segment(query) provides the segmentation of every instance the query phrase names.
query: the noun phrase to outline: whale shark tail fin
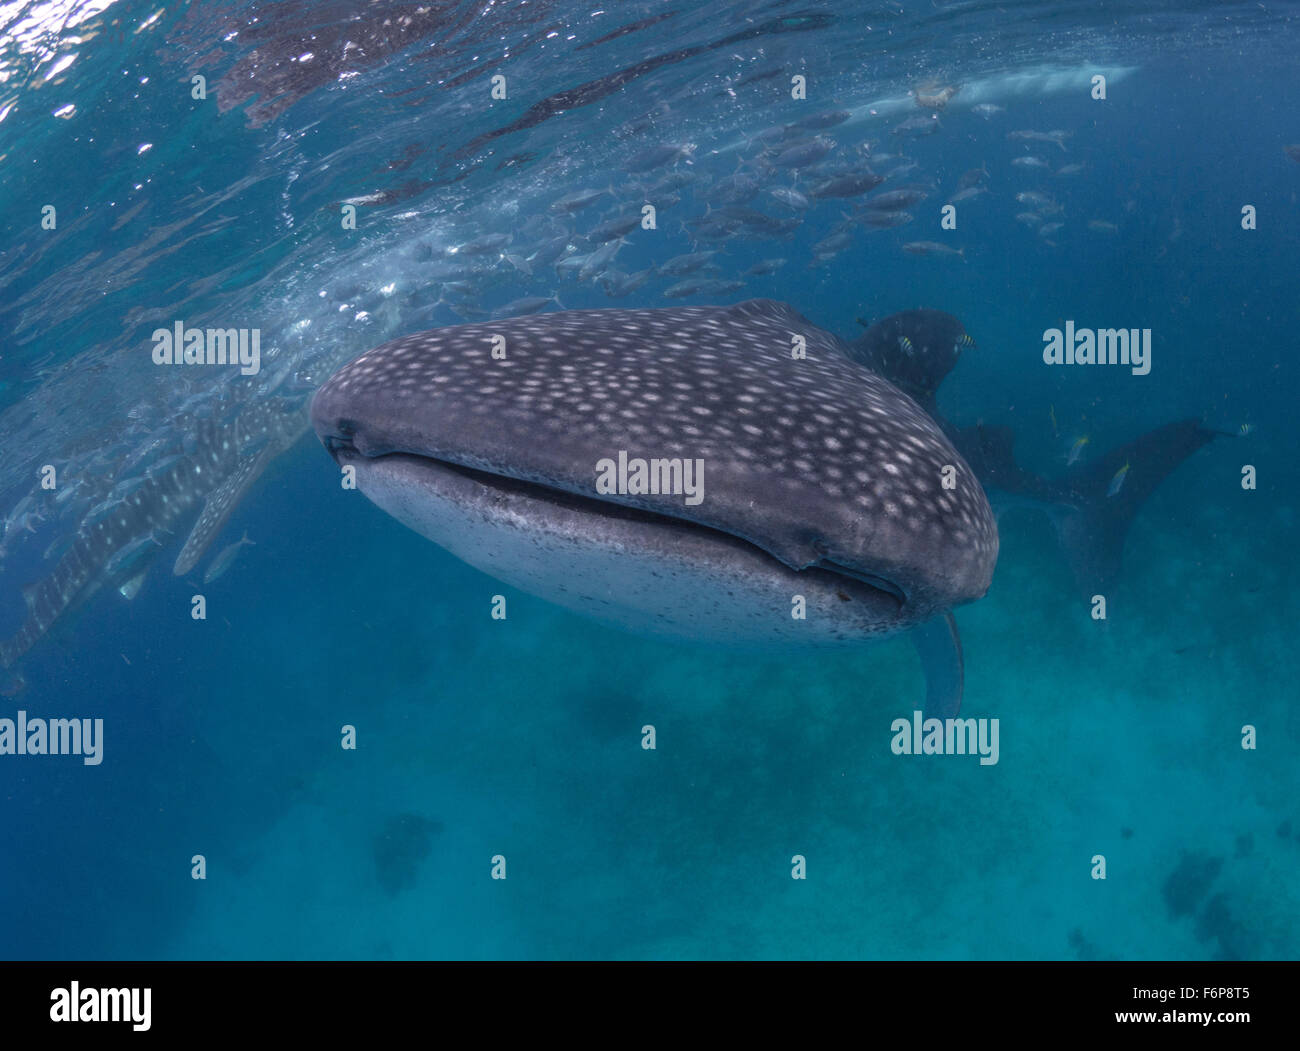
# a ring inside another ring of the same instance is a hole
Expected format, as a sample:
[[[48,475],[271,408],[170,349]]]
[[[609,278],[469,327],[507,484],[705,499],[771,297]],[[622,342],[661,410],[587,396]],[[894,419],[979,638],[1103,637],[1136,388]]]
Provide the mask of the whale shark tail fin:
[[[962,428],[944,428],[986,489],[998,490],[1018,499],[1033,500],[1052,504],[1062,500],[1060,487],[1031,471],[1026,470],[1017,463],[1014,449],[1016,437],[1014,430],[1007,425],[988,425],[981,423]]]
[[[1111,450],[1093,462],[1079,467],[1065,479],[1067,491],[1054,518],[1061,544],[1080,590],[1090,595],[1101,591],[1118,577],[1123,546],[1133,520],[1152,492],[1192,454],[1220,434],[1195,419],[1187,419],[1161,426]]]

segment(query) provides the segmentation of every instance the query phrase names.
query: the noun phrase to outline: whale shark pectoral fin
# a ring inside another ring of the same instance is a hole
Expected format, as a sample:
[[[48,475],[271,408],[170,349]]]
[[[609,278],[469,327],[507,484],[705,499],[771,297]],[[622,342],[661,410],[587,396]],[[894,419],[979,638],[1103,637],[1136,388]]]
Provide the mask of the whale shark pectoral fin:
[[[913,628],[910,634],[922,663],[926,678],[925,717],[943,719],[956,716],[961,704],[964,680],[964,664],[959,633],[952,612],[945,612]]]
[[[243,458],[229,475],[212,490],[176,561],[173,570],[174,575],[181,576],[193,569],[224,526],[252,484],[281,450],[273,445],[267,445],[254,454]]]

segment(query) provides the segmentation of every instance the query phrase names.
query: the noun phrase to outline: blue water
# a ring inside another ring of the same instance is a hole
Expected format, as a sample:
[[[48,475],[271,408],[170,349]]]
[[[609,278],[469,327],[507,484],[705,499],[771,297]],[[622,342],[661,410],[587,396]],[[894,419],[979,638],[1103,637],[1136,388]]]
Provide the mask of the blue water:
[[[184,400],[222,383],[242,405],[276,393],[302,399],[345,360],[396,335],[488,316],[519,296],[555,294],[566,308],[669,306],[667,276],[615,301],[596,283],[491,256],[453,277],[447,249],[492,232],[512,236],[505,254],[527,255],[551,232],[548,204],[566,192],[608,187],[608,198],[564,223],[567,237],[641,206],[644,184],[674,170],[690,177],[654,231],[633,230],[615,263],[627,275],[697,248],[717,248],[720,280],[774,256],[787,264],[718,299],[777,298],[846,338],[865,320],[922,305],[954,313],[976,339],[938,398],[949,419],[1014,426],[1022,465],[1052,476],[1080,435],[1095,453],[1188,416],[1228,433],[1180,466],[1138,513],[1104,624],[1090,618],[1047,518],[1018,508],[1000,515],[1001,553],[989,595],[957,610],[967,664],[963,714],[1001,720],[1000,761],[892,755],[890,722],[922,696],[921,667],[905,638],[837,652],[745,654],[624,634],[507,587],[455,559],[338,484],[338,469],[310,435],[270,465],[216,542],[256,541],[211,585],[169,572],[184,533],[169,540],[133,602],[106,588],[61,622],[3,680],[0,715],[104,718],[104,762],[0,754],[0,955],[12,958],[494,958],[1275,959],[1300,952],[1300,842],[1296,536],[1300,180],[1295,7],[1251,4],[718,4],[427,3],[406,38],[366,26],[413,16],[417,4],[355,5],[360,20],[304,3],[199,5],[174,10],[123,0],[101,5],[18,4],[0,33],[0,510],[10,517],[43,464],[185,431]],[[848,110],[827,163],[874,164],[858,147],[907,156],[932,192],[907,226],[867,231],[822,266],[809,263],[854,202],[821,200],[797,214],[758,198],[749,205],[800,221],[791,235],[694,244],[684,221],[705,214],[708,189],[737,170],[807,191],[815,176],[764,170],[759,132],[829,108]],[[251,379],[167,374],[149,361],[150,331],[174,321],[262,328],[263,373]],[[1043,366],[1042,332],[1064,323],[1153,329],[1152,372]],[[6,533],[0,565],[0,637],[23,620],[22,588],[52,570],[43,550],[78,524],[55,513]],[[908,90],[957,85],[935,135],[899,142],[890,129],[922,110]],[[965,171],[984,166],[990,190],[958,206],[958,229],[940,231],[937,212]],[[1017,219],[1024,190],[1050,193],[1064,225],[1046,237]],[[663,142],[695,149],[646,177],[626,172],[628,157]],[[904,254],[919,239],[961,247],[964,259]],[[340,229],[340,204],[373,195],[354,230]],[[1018,129],[1067,130],[1064,145],[1007,138]],[[557,93],[596,83],[608,94],[548,105]],[[790,99],[792,75],[808,77],[808,101]],[[507,99],[489,98],[494,73],[508,76]],[[1093,73],[1107,75],[1107,99],[1089,97]],[[507,596],[508,620],[488,616],[494,594]],[[196,591],[208,597],[206,621],[189,617]],[[193,74],[207,76],[208,99],[190,98]],[[40,228],[42,205],[57,206],[57,229]],[[507,858],[508,879],[491,879],[493,855]],[[807,858],[807,880],[791,879],[793,855]],[[667,17],[599,44],[616,28]]]

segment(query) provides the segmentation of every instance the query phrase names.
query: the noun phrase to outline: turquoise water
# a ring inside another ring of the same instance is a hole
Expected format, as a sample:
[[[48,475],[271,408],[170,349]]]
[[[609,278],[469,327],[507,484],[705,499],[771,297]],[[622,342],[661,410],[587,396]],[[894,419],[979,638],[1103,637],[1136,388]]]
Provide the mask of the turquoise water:
[[[163,540],[134,601],[106,587],[64,617],[6,675],[0,715],[104,718],[104,762],[0,755],[0,953],[9,958],[590,958],[1295,959],[1300,933],[1295,618],[1297,223],[1295,24],[1290,10],[1245,5],[1111,4],[1065,13],[1057,5],[892,7],[627,3],[600,15],[570,4],[429,5],[403,35],[298,4],[206,5],[172,12],[122,1],[80,21],[34,3],[3,16],[0,184],[7,225],[0,247],[0,500],[8,524],[0,570],[0,637],[19,630],[23,588],[53,571],[43,552],[80,525],[68,510],[14,520],[42,463],[74,464],[89,486],[154,437],[183,448],[201,414],[226,422],[273,395],[300,404],[341,363],[390,337],[489,316],[518,297],[556,295],[565,307],[662,306],[675,277],[658,276],[621,300],[552,266],[512,264],[557,235],[574,242],[669,171],[689,177],[654,231],[634,230],[615,263],[627,275],[696,249],[718,249],[719,281],[775,256],[787,264],[716,298],[776,297],[846,338],[865,320],[922,305],[956,314],[976,340],[939,393],[949,420],[1012,425],[1022,466],[1057,477],[1077,436],[1092,456],[1169,421],[1192,417],[1226,433],[1179,466],[1137,514],[1103,623],[1092,620],[1047,517],[1020,506],[1000,513],[1001,553],[989,595],[957,610],[967,668],[963,715],[1000,720],[1000,758],[894,756],[889,724],[920,704],[923,672],[905,637],[834,652],[745,652],[637,637],[587,620],[482,575],[339,486],[337,469],[311,435],[277,458],[248,492],[196,572],[171,574],[189,522]],[[917,166],[885,183],[932,186],[910,225],[853,233],[849,246],[818,267],[808,263],[854,202],[825,200],[795,214],[757,196],[748,205],[798,223],[787,233],[695,242],[686,221],[718,208],[715,186],[738,170],[770,186],[810,188],[815,174],[765,169],[760,133],[815,111],[847,110],[827,162],[859,170],[889,152]],[[262,328],[261,377],[165,376],[149,361],[149,332],[172,321]],[[1041,333],[1064,322],[1153,329],[1153,370],[1045,368]],[[908,90],[955,84],[938,133],[900,143],[892,128],[923,110]],[[939,231],[937,214],[965,171],[986,168],[989,191],[958,207],[958,230]],[[1049,193],[1064,225],[1046,236],[1017,219],[1024,191]],[[496,232],[511,244],[454,273],[448,249]],[[645,176],[625,170],[640,150],[667,142],[695,148]],[[587,187],[612,192],[553,230],[552,200]],[[245,531],[253,541],[220,579],[201,584],[204,564]],[[903,253],[917,239],[961,246],[964,260]],[[341,203],[370,196],[355,231],[340,229]],[[1068,131],[1063,144],[1007,138],[1020,129]],[[789,99],[791,75],[808,76],[810,101]],[[508,74],[508,98],[491,101],[489,78]],[[208,76],[209,99],[190,98],[193,73]],[[57,204],[57,229],[39,228],[44,203]],[[207,620],[190,619],[194,593],[208,597]],[[1106,101],[1089,97],[1096,71],[1108,77]],[[1240,228],[1244,204],[1257,208],[1258,229]],[[617,27],[664,19],[595,45]]]

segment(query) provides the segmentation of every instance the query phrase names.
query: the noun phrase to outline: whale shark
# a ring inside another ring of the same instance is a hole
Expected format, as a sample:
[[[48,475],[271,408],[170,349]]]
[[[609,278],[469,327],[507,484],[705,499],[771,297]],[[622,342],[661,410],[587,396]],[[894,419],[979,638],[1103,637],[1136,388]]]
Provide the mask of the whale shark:
[[[962,649],[951,609],[985,595],[999,552],[996,522],[977,477],[942,431],[910,396],[848,356],[846,344],[781,302],[753,299],[733,306],[565,311],[434,329],[386,342],[340,368],[319,388],[311,404],[311,423],[326,449],[376,506],[466,562],[526,592],[630,631],[741,646],[855,644],[910,631],[926,668],[926,711],[955,714],[962,693]],[[600,486],[601,465],[630,458],[654,465],[668,482],[676,465],[696,464],[703,498],[693,503],[667,485]]]
[[[1186,459],[1222,433],[1195,419],[1182,419],[1159,426],[1088,461],[1072,465],[1058,478],[1047,478],[1021,466],[1014,455],[1015,434],[1009,426],[977,424],[959,427],[944,417],[937,405],[938,391],[965,351],[976,345],[958,317],[935,309],[915,309],[894,313],[872,323],[859,319],[866,331],[846,344],[849,356],[896,384],[926,409],[979,477],[997,515],[1015,506],[1044,512],[1054,527],[1080,595],[1090,596],[1110,588],[1120,575],[1123,547],[1133,520],[1149,496]],[[1113,489],[1112,482],[1122,469],[1123,485]]]
[[[172,567],[178,577],[190,572],[215,540],[245,494],[272,461],[308,431],[300,402],[277,397],[245,406],[228,421],[194,420],[184,451],[171,458],[166,470],[142,474],[132,488],[112,505],[83,518],[72,541],[51,573],[25,589],[26,615],[15,636],[0,641],[0,667],[10,667],[67,614],[105,586],[119,588],[124,598],[134,598],[152,561],[165,549],[163,540],[197,508],[201,508]]]

